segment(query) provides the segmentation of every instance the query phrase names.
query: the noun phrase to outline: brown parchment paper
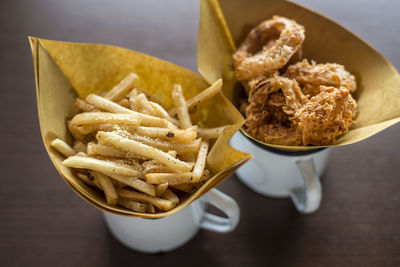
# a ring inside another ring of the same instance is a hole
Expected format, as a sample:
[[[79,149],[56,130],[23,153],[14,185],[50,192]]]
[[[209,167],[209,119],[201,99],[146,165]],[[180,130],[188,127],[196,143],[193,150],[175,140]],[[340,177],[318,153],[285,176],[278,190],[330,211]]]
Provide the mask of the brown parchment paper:
[[[48,145],[56,137],[64,139],[71,144],[72,139],[66,127],[66,120],[72,117],[75,112],[74,101],[78,95],[83,98],[92,92],[96,93],[110,89],[129,73],[134,71],[141,78],[136,86],[158,100],[166,107],[172,107],[171,92],[174,83],[181,83],[186,100],[210,86],[202,77],[186,69],[162,60],[126,49],[109,45],[76,43],[53,41],[29,37],[32,51],[35,77],[39,120],[43,141],[50,158],[61,175],[74,191],[91,204],[105,211],[120,215],[135,216],[146,218],[158,218],[172,214],[180,210],[201,196],[224,179],[234,173],[236,169],[250,159],[251,155],[241,152],[229,146],[228,142],[232,135],[240,128],[244,121],[243,117],[227,99],[221,93],[200,105],[192,116],[193,122],[197,123],[202,127],[215,127],[223,125],[229,125],[219,137],[211,149],[207,158],[207,168],[212,172],[213,177],[194,193],[171,211],[153,214],[146,214],[134,212],[120,207],[111,206],[106,203],[103,193],[81,182],[68,167],[63,166],[62,162],[64,158]]]
[[[320,63],[335,62],[344,65],[350,72],[356,76],[358,88],[355,94],[358,106],[356,121],[347,133],[339,137],[334,146],[346,145],[361,141],[378,133],[400,121],[400,75],[389,61],[362,40],[343,27],[315,12],[290,2],[282,0],[219,0],[201,0],[201,8],[198,45],[198,70],[206,80],[213,81],[218,76],[229,80],[224,88],[224,93],[233,103],[237,103],[238,90],[242,90],[239,84],[234,77],[230,59],[232,54],[250,30],[264,20],[268,19],[275,15],[284,16],[295,20],[306,27],[306,37],[303,47],[303,57],[314,60]],[[241,127],[242,132],[250,138],[262,144],[280,149],[296,151],[319,148],[325,146],[290,146],[267,144],[253,138]]]

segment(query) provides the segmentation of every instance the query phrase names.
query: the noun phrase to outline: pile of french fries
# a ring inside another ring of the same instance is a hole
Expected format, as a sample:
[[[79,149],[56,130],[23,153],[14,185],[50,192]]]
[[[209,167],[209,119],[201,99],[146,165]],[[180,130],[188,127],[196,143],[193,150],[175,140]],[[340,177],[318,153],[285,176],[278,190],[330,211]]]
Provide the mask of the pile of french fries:
[[[209,150],[210,139],[216,139],[225,127],[202,129],[191,123],[190,113],[196,106],[215,95],[223,87],[220,79],[198,95],[186,101],[183,95],[181,85],[175,84],[171,94],[175,106],[168,112],[158,103],[149,99],[145,94],[134,86],[139,77],[132,72],[117,85],[109,91],[101,95],[91,94],[84,99],[76,98],[76,105],[82,112],[75,115],[68,123],[68,128],[75,139],[72,147],[60,139],[54,139],[51,144],[57,151],[66,157],[62,164],[73,169],[78,177],[85,183],[103,191],[108,205],[118,205],[136,212],[145,213],[151,213],[169,211],[179,204],[182,198],[192,193],[211,177],[211,173],[205,168],[207,154]]]

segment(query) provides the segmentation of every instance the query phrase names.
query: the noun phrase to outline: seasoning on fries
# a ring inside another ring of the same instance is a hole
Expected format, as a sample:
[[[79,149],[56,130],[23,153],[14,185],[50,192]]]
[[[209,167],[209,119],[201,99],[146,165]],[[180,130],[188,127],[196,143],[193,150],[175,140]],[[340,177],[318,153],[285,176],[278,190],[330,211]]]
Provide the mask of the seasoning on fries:
[[[136,74],[131,73],[107,93],[101,95],[89,94],[85,99],[77,98],[75,104],[82,112],[75,115],[68,123],[68,128],[75,139],[72,147],[60,139],[54,139],[50,145],[65,156],[64,165],[73,169],[78,177],[83,183],[103,191],[107,204],[120,206],[133,211],[143,213],[151,213],[168,211],[179,205],[182,198],[192,193],[211,177],[210,172],[206,168],[206,160],[209,148],[213,143],[209,139],[216,139],[223,131],[225,126],[214,128],[202,129],[192,123],[189,110],[213,96],[219,91],[223,82],[219,80],[201,93],[186,101],[183,94],[181,85],[175,84],[172,93],[172,98],[175,105],[171,110],[167,111],[159,104],[155,102],[139,89],[134,87],[139,78]]]

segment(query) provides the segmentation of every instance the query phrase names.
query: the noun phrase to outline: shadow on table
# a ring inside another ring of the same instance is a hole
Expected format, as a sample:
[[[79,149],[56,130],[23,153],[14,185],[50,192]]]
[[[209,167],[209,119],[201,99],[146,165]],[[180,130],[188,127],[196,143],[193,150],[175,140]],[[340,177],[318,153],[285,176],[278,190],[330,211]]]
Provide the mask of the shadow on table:
[[[193,239],[183,246],[170,252],[165,253],[147,254],[138,252],[130,249],[121,244],[111,233],[107,228],[105,241],[108,243],[109,261],[109,266],[125,266],[123,265],[132,266],[160,266],[164,267],[169,266],[219,266],[219,264],[213,260],[213,258],[207,256],[207,246],[201,245],[209,242],[202,233],[204,231],[200,231]]]

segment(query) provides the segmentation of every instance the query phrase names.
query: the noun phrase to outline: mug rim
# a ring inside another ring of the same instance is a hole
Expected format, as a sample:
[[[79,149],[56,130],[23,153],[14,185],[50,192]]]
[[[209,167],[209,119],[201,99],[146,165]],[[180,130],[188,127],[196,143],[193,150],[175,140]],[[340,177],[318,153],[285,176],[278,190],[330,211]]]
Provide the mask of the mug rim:
[[[255,139],[250,137],[246,134],[242,126],[239,130],[240,134],[242,134],[245,138],[258,147],[269,152],[279,155],[286,156],[302,156],[314,154],[322,151],[326,149],[327,149],[327,147],[311,149],[310,150],[294,151],[290,151],[278,149],[264,144],[260,142]]]

